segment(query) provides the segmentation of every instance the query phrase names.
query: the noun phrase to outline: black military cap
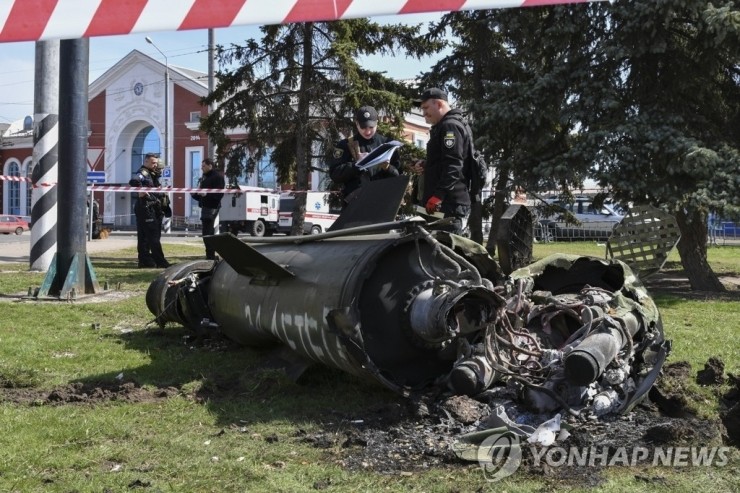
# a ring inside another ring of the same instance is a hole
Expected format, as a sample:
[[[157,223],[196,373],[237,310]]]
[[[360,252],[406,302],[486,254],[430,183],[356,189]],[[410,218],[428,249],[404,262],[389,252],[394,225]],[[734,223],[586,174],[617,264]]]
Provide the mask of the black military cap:
[[[355,119],[361,128],[373,127],[377,126],[378,118],[378,114],[375,108],[371,106],[362,106],[355,111]]]
[[[428,88],[422,93],[419,99],[415,100],[415,103],[418,105],[430,99],[437,99],[446,101],[448,100],[446,92],[438,88]]]

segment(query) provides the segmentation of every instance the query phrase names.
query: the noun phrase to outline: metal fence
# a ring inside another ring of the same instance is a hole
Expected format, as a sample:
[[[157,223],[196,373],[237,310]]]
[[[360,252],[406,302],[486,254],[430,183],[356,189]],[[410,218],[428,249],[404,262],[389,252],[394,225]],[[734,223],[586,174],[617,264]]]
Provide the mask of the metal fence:
[[[105,217],[103,223],[103,227],[118,230],[136,230],[136,222],[133,213],[126,215],[118,215],[111,217]],[[192,231],[201,229],[201,223],[199,217],[177,216],[172,216],[169,220],[170,229],[174,231]]]
[[[724,244],[728,241],[735,241],[740,240],[740,224],[729,221],[720,221],[713,224],[710,224],[708,228],[708,243],[716,245],[720,245]]]
[[[564,225],[560,223],[549,223],[534,222],[534,237],[537,242],[568,241],[582,241],[586,240],[602,242],[608,240],[615,223],[608,222],[592,222],[579,225]],[[729,221],[721,221],[708,227],[708,244],[722,245],[728,242],[740,241],[740,224]]]
[[[605,241],[609,238],[616,223],[607,221],[594,221],[578,225],[574,224],[569,225],[561,222],[543,222],[534,222],[534,236],[535,240],[540,242],[567,241]]]

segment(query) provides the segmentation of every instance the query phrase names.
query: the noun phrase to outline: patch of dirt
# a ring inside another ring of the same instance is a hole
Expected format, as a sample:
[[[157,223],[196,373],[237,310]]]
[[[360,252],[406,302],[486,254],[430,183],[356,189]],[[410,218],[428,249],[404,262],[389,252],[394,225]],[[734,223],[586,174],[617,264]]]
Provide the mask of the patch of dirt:
[[[119,289],[110,289],[96,294],[81,294],[74,298],[65,299],[53,298],[38,298],[32,297],[30,292],[22,292],[10,294],[0,294],[0,302],[31,303],[57,303],[61,302],[66,303],[84,304],[93,303],[106,303],[124,300],[134,296],[142,295],[139,291],[123,291]]]
[[[670,363],[664,365],[662,369],[663,374],[665,378],[670,378],[676,380],[685,380],[690,378],[691,368],[690,362],[682,361]]]
[[[731,385],[730,390],[721,397],[720,402],[721,406],[720,417],[724,425],[726,434],[725,437],[727,443],[740,448],[740,377],[728,373],[728,379]]]
[[[461,461],[454,453],[451,446],[460,436],[478,430],[477,425],[489,416],[488,407],[472,399],[455,399],[433,403],[407,401],[397,405],[387,405],[368,410],[362,417],[332,414],[333,424],[316,433],[298,432],[292,439],[325,450],[328,459],[349,470],[370,470],[384,474],[395,475],[441,467],[478,467],[478,463]],[[657,446],[705,446],[711,443],[718,443],[720,431],[719,423],[695,418],[672,418],[664,416],[653,406],[642,406],[627,415],[595,421],[578,422],[574,419],[566,419],[574,427],[569,438],[557,446],[594,447],[605,450],[627,449],[629,454],[636,448],[652,449]],[[573,466],[553,468],[544,467],[534,459],[533,451],[525,444],[523,448],[522,466],[531,474],[545,476],[552,481],[581,486],[598,486],[602,482],[598,466]],[[450,411],[450,407],[467,421],[475,416],[475,423],[466,424],[459,421]]]
[[[479,467],[475,462],[464,462],[453,453],[452,444],[462,435],[480,430],[492,411],[490,405],[467,397],[455,396],[441,399],[406,400],[369,409],[360,416],[348,416],[328,410],[327,425],[318,433],[297,432],[293,439],[325,450],[328,459],[350,470],[370,470],[385,474],[405,474],[437,467]],[[570,426],[570,437],[554,446],[589,448],[612,451],[623,449],[630,455],[659,447],[703,447],[724,444],[738,445],[726,436],[735,436],[740,425],[740,405],[734,405],[722,418],[727,434],[723,432],[723,422],[696,417],[691,401],[682,394],[692,375],[690,365],[684,361],[665,366],[663,375],[655,386],[659,401],[646,400],[626,415],[617,416],[611,415],[597,419],[585,419],[566,416],[562,421]],[[541,475],[554,485],[597,486],[603,482],[598,465],[549,468],[535,457],[536,449],[523,444],[522,467],[535,476]],[[653,478],[645,476],[644,481],[652,482]],[[731,396],[740,396],[740,389]]]
[[[705,364],[704,369],[699,371],[697,374],[696,381],[698,385],[720,385],[724,383],[724,363],[720,360],[718,358],[712,357]]]
[[[333,410],[322,413],[324,424],[318,432],[297,431],[293,436],[270,435],[263,438],[268,445],[293,440],[323,450],[327,460],[349,470],[367,470],[382,474],[407,475],[433,468],[446,468],[454,470],[480,468],[476,462],[466,462],[454,455],[453,446],[460,436],[482,429],[492,411],[492,404],[467,397],[443,395],[391,400],[351,415]],[[685,394],[686,385],[694,376],[687,362],[675,362],[664,366],[662,374],[650,394],[651,399],[643,402],[626,415],[619,416],[609,415],[598,419],[564,416],[563,423],[568,425],[570,436],[550,449],[577,447],[584,449],[594,448],[612,453],[622,448],[630,455],[642,449],[653,450],[657,447],[704,447],[723,443],[738,446],[740,429],[740,380],[731,374],[726,377],[733,387],[723,395],[717,394],[722,411],[720,419],[712,421],[697,417],[691,404],[693,398]],[[92,405],[106,401],[150,402],[171,397],[180,393],[178,388],[145,389],[132,382],[97,384],[78,382],[46,392],[25,388],[0,388],[0,401],[24,405]],[[605,482],[601,472],[605,464],[570,465],[551,467],[541,461],[545,449],[532,447],[523,442],[521,471],[542,479],[549,488],[596,487]],[[244,381],[214,381],[205,386],[209,399],[228,398],[248,383]],[[292,384],[283,379],[272,381],[273,373],[267,373],[266,380],[275,384],[278,389]],[[720,370],[723,362],[709,360],[708,366]],[[653,483],[656,479],[647,475],[639,479]],[[329,484],[317,483],[316,489],[328,488]]]
[[[134,403],[145,402],[151,402],[177,395],[180,391],[173,387],[150,390],[138,386],[132,382],[92,384],[78,382],[48,391],[43,391],[31,388],[0,388],[0,402],[5,402],[24,405],[56,405],[79,404],[95,404],[108,401],[122,401]]]
[[[683,271],[663,271],[655,274],[643,280],[643,282],[651,294],[664,293],[675,295],[686,299],[703,300],[707,299],[726,300],[736,300],[740,301],[740,275],[732,274],[718,275],[719,280],[727,290],[721,293],[692,290],[688,279]]]
[[[701,397],[692,391],[687,384],[691,378],[691,365],[687,362],[681,361],[679,362],[664,364],[661,377],[649,391],[649,397],[652,403],[659,409],[661,413],[669,417],[680,418],[687,418],[695,415],[695,408],[694,410],[690,402],[699,400]]]

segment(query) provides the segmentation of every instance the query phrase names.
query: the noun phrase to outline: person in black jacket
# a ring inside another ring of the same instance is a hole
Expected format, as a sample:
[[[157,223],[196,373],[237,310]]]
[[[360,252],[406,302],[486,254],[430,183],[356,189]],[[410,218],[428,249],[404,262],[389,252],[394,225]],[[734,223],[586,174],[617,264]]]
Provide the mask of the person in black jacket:
[[[200,217],[201,221],[203,237],[215,234],[215,223],[221,204],[223,193],[202,193],[198,192],[190,195],[198,202],[201,209],[201,213]],[[207,158],[202,161],[201,166],[202,175],[199,181],[198,188],[211,189],[221,189],[225,188],[225,181],[224,176],[220,171],[215,168],[213,159]],[[206,245],[206,258],[212,260],[216,259],[215,251],[211,249]]]
[[[462,234],[465,220],[470,212],[471,201],[466,180],[464,176],[464,164],[468,156],[472,137],[459,109],[452,109],[448,102],[446,93],[439,88],[431,88],[424,91],[421,98],[415,102],[420,106],[426,122],[432,124],[430,131],[430,138],[427,144],[427,160],[415,163],[412,169],[416,174],[424,174],[423,191],[421,203],[429,214],[439,211],[443,213],[445,218],[452,218],[451,226],[444,228],[456,234]]]
[[[377,133],[378,114],[374,107],[364,106],[357,109],[354,116],[356,131],[352,136],[337,143],[334,149],[332,159],[329,164],[329,175],[334,182],[342,185],[343,207],[351,200],[353,192],[359,189],[362,183],[367,180],[373,180],[397,176],[400,174],[400,159],[397,152],[392,155],[390,162],[383,163],[368,170],[358,170],[353,164],[362,159],[370,152],[381,145],[392,140],[389,138]]]
[[[161,244],[161,234],[163,218],[170,206],[166,194],[153,192],[139,192],[134,207],[137,226],[137,242],[138,268],[167,267],[171,266],[164,256]],[[155,188],[160,187],[160,171],[158,167],[159,155],[155,153],[147,153],[144,162],[128,183],[132,186]]]

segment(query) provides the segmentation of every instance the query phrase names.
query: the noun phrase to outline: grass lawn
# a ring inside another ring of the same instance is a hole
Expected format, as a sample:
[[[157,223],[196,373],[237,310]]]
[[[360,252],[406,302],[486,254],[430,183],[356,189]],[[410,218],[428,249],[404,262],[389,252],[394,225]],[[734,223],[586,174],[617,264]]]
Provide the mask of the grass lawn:
[[[262,353],[221,340],[197,341],[183,327],[154,328],[143,297],[158,269],[136,269],[134,248],[91,256],[98,280],[116,288],[109,295],[73,302],[28,302],[17,298],[42,282],[43,274],[27,272],[27,265],[0,264],[0,308],[3,314],[0,328],[0,492],[111,492],[134,491],[230,492],[254,491],[461,492],[478,491],[535,492],[565,489],[576,491],[727,492],[740,490],[740,463],[736,448],[724,467],[611,467],[599,472],[603,480],[594,485],[585,479],[565,485],[546,474],[516,474],[498,483],[488,483],[477,464],[456,463],[393,474],[344,467],[342,458],[353,454],[353,446],[330,440],[325,447],[304,437],[333,428],[339,418],[362,414],[379,405],[396,405],[403,400],[386,389],[329,369],[312,368],[298,385],[277,372],[250,370]],[[688,361],[696,373],[711,356],[724,360],[726,373],[740,374],[740,345],[737,341],[740,313],[737,301],[720,298],[697,300],[662,294],[655,297],[663,317],[666,337],[674,342],[669,362]],[[717,272],[740,274],[740,247],[722,246],[709,249],[709,261]],[[717,418],[717,395],[728,387],[700,387],[691,379],[687,390],[695,398],[698,411],[709,418]],[[603,248],[591,243],[536,244],[536,258],[560,251],[603,257]],[[172,263],[201,257],[202,245],[165,245],[165,254]],[[672,253],[666,268],[681,269],[676,254]]]

